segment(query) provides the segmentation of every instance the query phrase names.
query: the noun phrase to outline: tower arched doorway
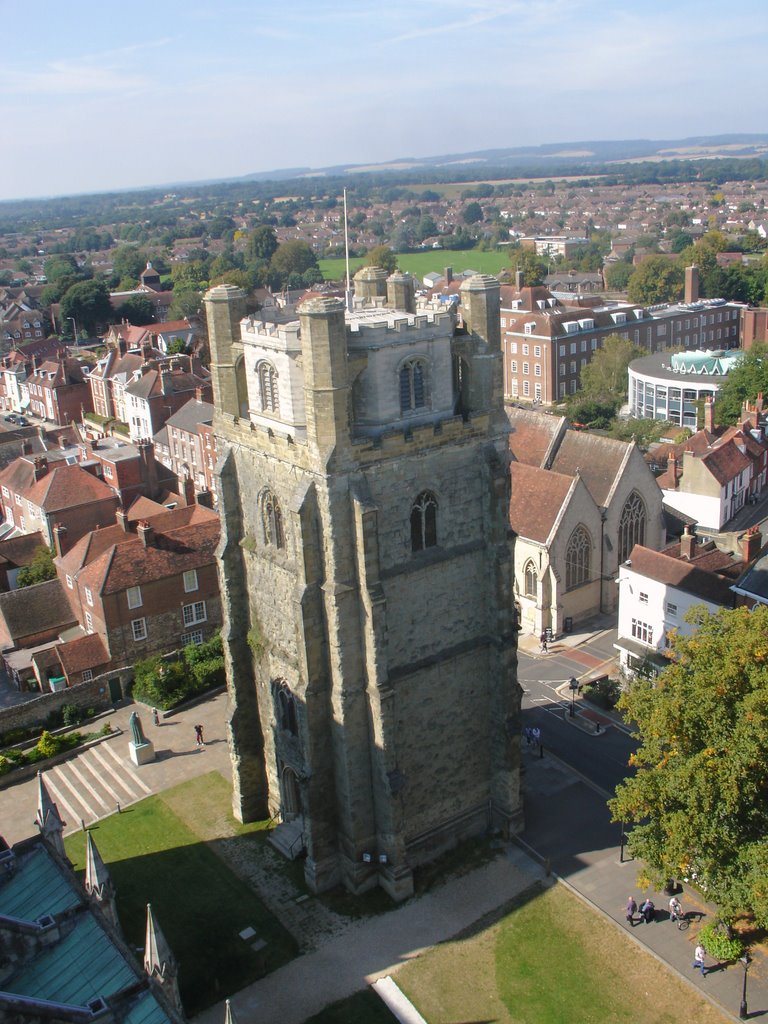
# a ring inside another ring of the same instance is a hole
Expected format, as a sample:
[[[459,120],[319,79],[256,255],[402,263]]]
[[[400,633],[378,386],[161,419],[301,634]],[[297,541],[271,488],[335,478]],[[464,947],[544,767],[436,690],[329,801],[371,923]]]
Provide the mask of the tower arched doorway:
[[[289,765],[283,768],[281,779],[282,815],[284,822],[292,821],[302,816],[302,809],[300,788],[297,773]]]

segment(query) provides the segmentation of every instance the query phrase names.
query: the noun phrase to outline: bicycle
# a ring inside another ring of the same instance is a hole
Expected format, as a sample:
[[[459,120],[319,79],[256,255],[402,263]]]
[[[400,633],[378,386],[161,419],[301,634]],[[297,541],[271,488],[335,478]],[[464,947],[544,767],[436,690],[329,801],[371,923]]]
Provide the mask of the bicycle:
[[[671,915],[671,919],[676,925],[678,930],[683,931],[688,929],[690,925],[690,921],[686,912],[681,912],[676,915]]]

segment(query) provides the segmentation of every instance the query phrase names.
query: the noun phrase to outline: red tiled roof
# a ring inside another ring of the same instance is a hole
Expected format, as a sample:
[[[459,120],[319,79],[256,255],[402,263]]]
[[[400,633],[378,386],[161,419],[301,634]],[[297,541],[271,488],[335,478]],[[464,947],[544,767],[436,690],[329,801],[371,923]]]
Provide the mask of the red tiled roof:
[[[739,449],[733,441],[728,441],[724,445],[713,448],[700,458],[715,479],[722,485],[731,480],[750,466],[750,461]]]
[[[80,637],[76,639],[60,645],[55,650],[64,671],[67,676],[89,669],[92,670],[109,665],[110,657],[100,636],[94,633]]]
[[[509,447],[515,461],[532,466],[541,466],[554,438],[563,428],[564,418],[552,416],[524,409],[510,408],[507,413],[511,428],[509,439]]]
[[[513,462],[510,466],[511,486],[510,511],[510,525],[517,534],[539,543],[546,542],[563,505],[576,482],[573,478],[548,470]]]
[[[717,603],[728,605],[732,603],[731,585],[744,569],[744,562],[737,561],[729,554],[718,549],[711,543],[703,546],[698,545],[694,550],[694,556],[690,561],[680,557],[680,544],[676,545],[659,552],[637,545],[633,548],[630,557],[632,571],[669,586],[673,586],[693,595]]]
[[[606,506],[611,489],[631,448],[624,442],[588,433],[568,430],[559,446],[551,465],[552,470],[573,477],[578,471],[596,504],[601,507]]]

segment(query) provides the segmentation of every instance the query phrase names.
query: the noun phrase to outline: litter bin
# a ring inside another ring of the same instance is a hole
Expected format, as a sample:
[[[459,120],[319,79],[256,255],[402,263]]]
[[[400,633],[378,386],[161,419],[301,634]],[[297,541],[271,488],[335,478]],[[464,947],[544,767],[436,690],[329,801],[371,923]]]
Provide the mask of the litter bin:
[[[568,634],[572,633],[573,629],[573,618],[569,616],[564,618],[564,632]]]

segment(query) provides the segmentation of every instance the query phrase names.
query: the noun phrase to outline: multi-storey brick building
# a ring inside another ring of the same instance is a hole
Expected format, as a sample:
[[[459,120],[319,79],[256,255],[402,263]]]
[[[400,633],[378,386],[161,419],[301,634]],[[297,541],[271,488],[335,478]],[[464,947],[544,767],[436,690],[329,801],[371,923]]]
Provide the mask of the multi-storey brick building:
[[[81,364],[78,360],[62,353],[58,358],[46,360],[39,364],[35,363],[26,381],[29,397],[29,411],[33,415],[61,426],[81,420],[84,413],[92,410],[92,401],[91,392]]]
[[[192,480],[195,493],[211,492],[214,487],[213,472],[216,460],[215,436],[211,428],[215,406],[203,400],[203,389],[199,388],[195,397],[188,402],[166,422],[165,426],[155,435],[154,444],[158,460],[171,471],[178,481]]]
[[[551,405],[578,391],[581,371],[608,336],[618,335],[652,353],[666,349],[733,348],[738,346],[741,307],[718,299],[698,300],[696,277],[688,273],[686,302],[648,307],[625,302],[607,302],[582,298],[577,305],[566,305],[542,287],[511,286],[503,288],[500,314],[504,354],[504,390],[506,400],[524,400]]]
[[[220,285],[205,295],[214,381],[222,542],[220,547],[225,647],[230,691],[235,815],[246,820],[279,813],[291,838],[285,850],[306,848],[305,877],[315,892],[342,883],[355,892],[379,885],[399,900],[412,892],[413,868],[463,837],[497,826],[506,832],[520,827],[519,718],[511,539],[508,518],[508,429],[503,410],[498,281],[478,274],[461,284],[464,328],[457,334],[455,311],[438,303],[415,307],[411,278],[368,267],[355,276],[355,308],[328,296],[302,303],[298,321],[278,326],[245,317],[245,295],[236,287]]]

